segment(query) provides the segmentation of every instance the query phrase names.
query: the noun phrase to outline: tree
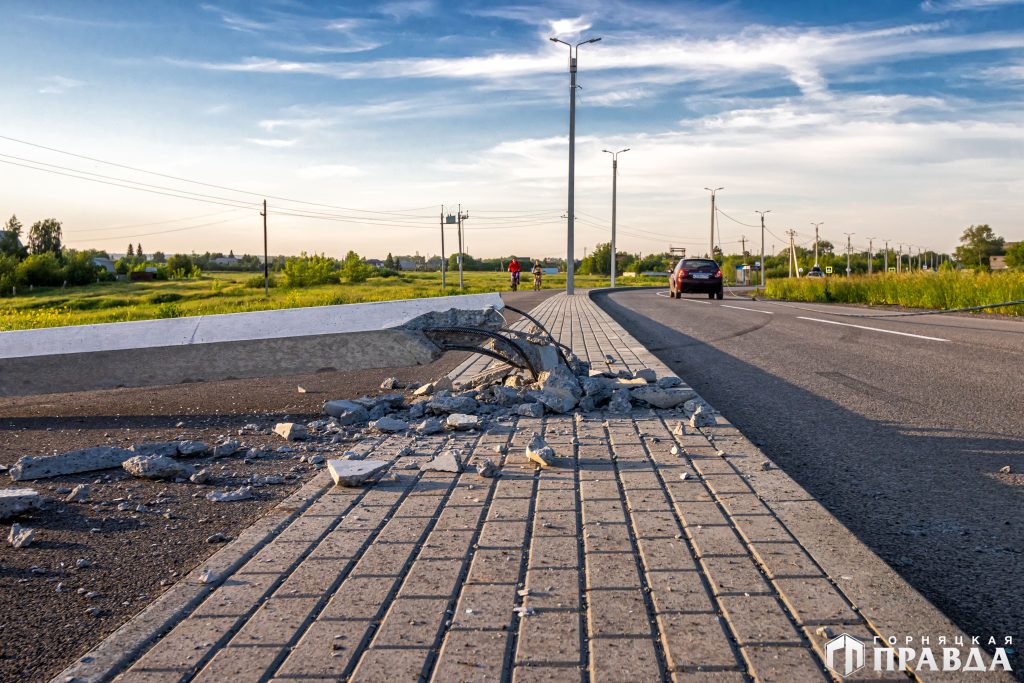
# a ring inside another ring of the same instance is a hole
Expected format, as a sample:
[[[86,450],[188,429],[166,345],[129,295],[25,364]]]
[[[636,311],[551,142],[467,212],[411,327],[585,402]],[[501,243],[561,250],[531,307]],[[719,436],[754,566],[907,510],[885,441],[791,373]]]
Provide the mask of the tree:
[[[610,275],[611,253],[611,244],[608,242],[598,244],[592,253],[582,260],[579,270],[580,274],[601,275]]]
[[[27,251],[20,241],[20,238],[23,226],[16,216],[12,215],[5,224],[0,232],[0,255],[10,256],[20,260],[25,258]]]
[[[136,255],[140,260],[144,260],[145,256],[142,248],[141,243],[138,243],[136,247]]]
[[[167,271],[173,277],[197,277],[200,273],[200,269],[195,263],[192,258],[187,255],[181,254],[176,254],[167,259]]]
[[[956,258],[968,267],[977,266],[982,269],[989,269],[989,256],[1001,253],[1004,245],[1004,239],[996,235],[990,226],[985,224],[971,226],[964,231],[960,239],[961,245],[956,248]]]
[[[126,254],[127,257],[134,257],[135,254],[133,244],[129,243]]]
[[[51,253],[56,256],[60,256],[62,247],[61,242],[61,223],[52,217],[42,221],[38,221],[31,226],[29,234],[29,248],[33,254]]]
[[[1013,244],[1006,249],[1006,264],[1011,268],[1018,270],[1024,270],[1024,240]]]
[[[350,250],[347,254],[343,262],[342,269],[342,277],[347,281],[353,283],[364,282],[373,272],[373,268],[369,264],[365,263],[359,255],[355,252]]]
[[[384,267],[390,269],[395,269],[395,265],[393,255],[389,252],[384,262]]]

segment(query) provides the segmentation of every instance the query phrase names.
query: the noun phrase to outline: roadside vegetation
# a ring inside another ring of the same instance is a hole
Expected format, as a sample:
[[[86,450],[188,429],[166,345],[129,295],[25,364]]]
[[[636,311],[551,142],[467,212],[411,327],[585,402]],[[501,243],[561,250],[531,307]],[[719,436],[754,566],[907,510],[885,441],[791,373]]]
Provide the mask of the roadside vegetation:
[[[939,310],[1024,300],[1024,272],[955,271],[951,268],[933,272],[924,272],[867,276],[812,278],[785,278],[768,281],[766,293],[769,298],[793,301],[897,306]],[[1024,305],[985,310],[990,313],[1024,315]]]

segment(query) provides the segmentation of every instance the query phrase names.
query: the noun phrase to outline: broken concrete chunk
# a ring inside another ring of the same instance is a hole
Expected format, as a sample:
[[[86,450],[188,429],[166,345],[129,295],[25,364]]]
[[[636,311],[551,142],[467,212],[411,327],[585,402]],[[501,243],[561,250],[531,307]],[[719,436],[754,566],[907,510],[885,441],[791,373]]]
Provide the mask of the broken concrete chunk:
[[[213,458],[227,457],[237,452],[241,447],[240,441],[230,440],[213,447],[212,454]]]
[[[642,368],[633,372],[633,379],[641,379],[649,383],[653,383],[657,380],[657,376],[655,370],[648,368]]]
[[[479,409],[479,403],[473,398],[469,396],[435,396],[427,406],[434,414],[455,413],[461,413],[465,414],[474,413]]]
[[[131,450],[113,447],[96,447],[73,451],[53,456],[23,456],[10,470],[11,479],[15,481],[30,480],[55,476],[119,467],[125,460],[136,455]]]
[[[616,389],[613,394],[607,408],[608,412],[620,414],[626,414],[631,412],[633,407],[630,398],[630,392],[624,389]]]
[[[436,418],[429,418],[416,425],[415,429],[418,434],[425,435],[435,434],[444,431],[443,423]]]
[[[90,493],[90,488],[88,484],[80,484],[75,486],[67,496],[65,500],[68,502],[85,502],[89,499]]]
[[[547,467],[552,465],[555,457],[555,450],[548,445],[538,433],[534,432],[526,448],[526,455],[529,460],[535,462],[543,467]]]
[[[386,471],[390,464],[386,461],[376,460],[328,460],[327,467],[336,485],[347,487],[353,487],[358,486]]]
[[[390,391],[398,388],[402,388],[403,386],[396,377],[387,377],[381,384],[379,388],[386,391]]]
[[[8,537],[8,543],[13,547],[17,549],[29,546],[33,542],[34,538],[35,530],[30,528],[22,527],[19,523],[14,523],[11,528]]]
[[[274,428],[274,432],[288,441],[305,440],[308,436],[308,432],[306,426],[299,423],[288,422],[284,423],[278,423]]]
[[[479,476],[486,478],[492,478],[498,475],[500,468],[489,458],[485,458],[476,464],[476,470]]]
[[[658,387],[666,389],[677,387],[682,384],[682,380],[678,377],[669,375],[670,376],[664,376],[658,379],[656,383]]]
[[[197,457],[205,455],[210,451],[210,447],[206,444],[197,440],[186,440],[177,443],[177,454],[183,457]]]
[[[427,401],[419,401],[419,402],[412,404],[409,409],[409,417],[411,420],[422,419],[426,413]]]
[[[178,442],[162,442],[158,443],[143,443],[135,444],[130,448],[135,454],[144,456],[155,455],[170,457],[178,456]]]
[[[699,405],[691,416],[689,423],[692,428],[713,426],[717,423],[714,415],[707,410],[704,405]]]
[[[1008,474],[1012,473],[1012,469],[1010,465],[1006,465],[999,469],[999,473],[1004,474]]]
[[[518,415],[528,417],[539,418],[543,416],[545,411],[544,405],[540,403],[523,403],[515,407],[514,412]]]
[[[496,404],[509,407],[514,406],[520,403],[521,399],[518,390],[505,386],[495,386],[488,389],[491,396]]]
[[[422,385],[413,391],[413,395],[418,397],[427,396],[431,395],[434,391],[435,386],[434,383],[427,383]]]
[[[237,489],[225,491],[214,491],[207,494],[206,499],[212,502],[231,502],[249,499],[253,497],[252,487],[248,486],[242,486]]]
[[[673,408],[695,397],[697,393],[690,389],[677,388],[665,389],[654,386],[645,386],[631,390],[632,399],[643,401],[656,408],[667,409]]]
[[[32,489],[26,489],[12,488],[10,489],[0,489],[0,519],[5,519],[30,509],[38,508],[41,504],[42,500],[38,492]]]
[[[524,383],[523,378],[518,374],[514,374],[508,377],[507,377],[504,383],[504,386],[514,389],[519,389],[523,387]]]
[[[683,421],[678,421],[673,431],[673,435],[678,436],[683,436],[687,433]]]
[[[334,417],[340,426],[346,426],[363,423],[368,420],[368,412],[367,408],[360,404],[349,400],[335,400],[325,402],[323,409],[324,414]]]
[[[480,427],[480,420],[478,416],[458,413],[452,413],[447,417],[446,424],[449,428],[459,431],[464,431]]]
[[[140,455],[128,459],[121,465],[125,470],[134,476],[149,479],[168,479],[187,478],[196,472],[195,468],[189,464],[179,462],[169,457],[157,455],[146,456]]]
[[[369,423],[370,428],[383,433],[394,433],[404,431],[409,429],[409,424],[405,421],[389,417],[383,417],[375,421]]]
[[[189,477],[189,479],[192,483],[201,484],[205,484],[209,479],[209,473],[207,469],[201,469]]]
[[[420,469],[423,471],[436,471],[454,473],[461,472],[461,464],[455,453],[451,451],[445,451],[422,465]]]

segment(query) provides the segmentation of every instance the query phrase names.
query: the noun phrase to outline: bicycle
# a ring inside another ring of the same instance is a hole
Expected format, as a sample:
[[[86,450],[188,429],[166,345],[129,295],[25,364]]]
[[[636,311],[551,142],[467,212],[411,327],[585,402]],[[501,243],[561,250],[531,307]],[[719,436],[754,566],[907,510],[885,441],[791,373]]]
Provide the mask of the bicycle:
[[[518,288],[520,281],[520,271],[510,271],[510,283],[511,291],[516,292]]]
[[[535,292],[541,290],[542,278],[541,274],[537,273],[534,276],[534,281],[533,286]]]

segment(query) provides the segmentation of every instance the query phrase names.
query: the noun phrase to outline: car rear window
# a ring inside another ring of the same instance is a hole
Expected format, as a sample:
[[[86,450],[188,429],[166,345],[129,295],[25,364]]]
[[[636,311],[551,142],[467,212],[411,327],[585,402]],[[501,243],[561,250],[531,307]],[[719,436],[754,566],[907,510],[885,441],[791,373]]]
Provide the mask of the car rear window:
[[[684,259],[681,266],[684,270],[708,270],[713,271],[717,270],[717,264],[713,260],[703,259]]]

